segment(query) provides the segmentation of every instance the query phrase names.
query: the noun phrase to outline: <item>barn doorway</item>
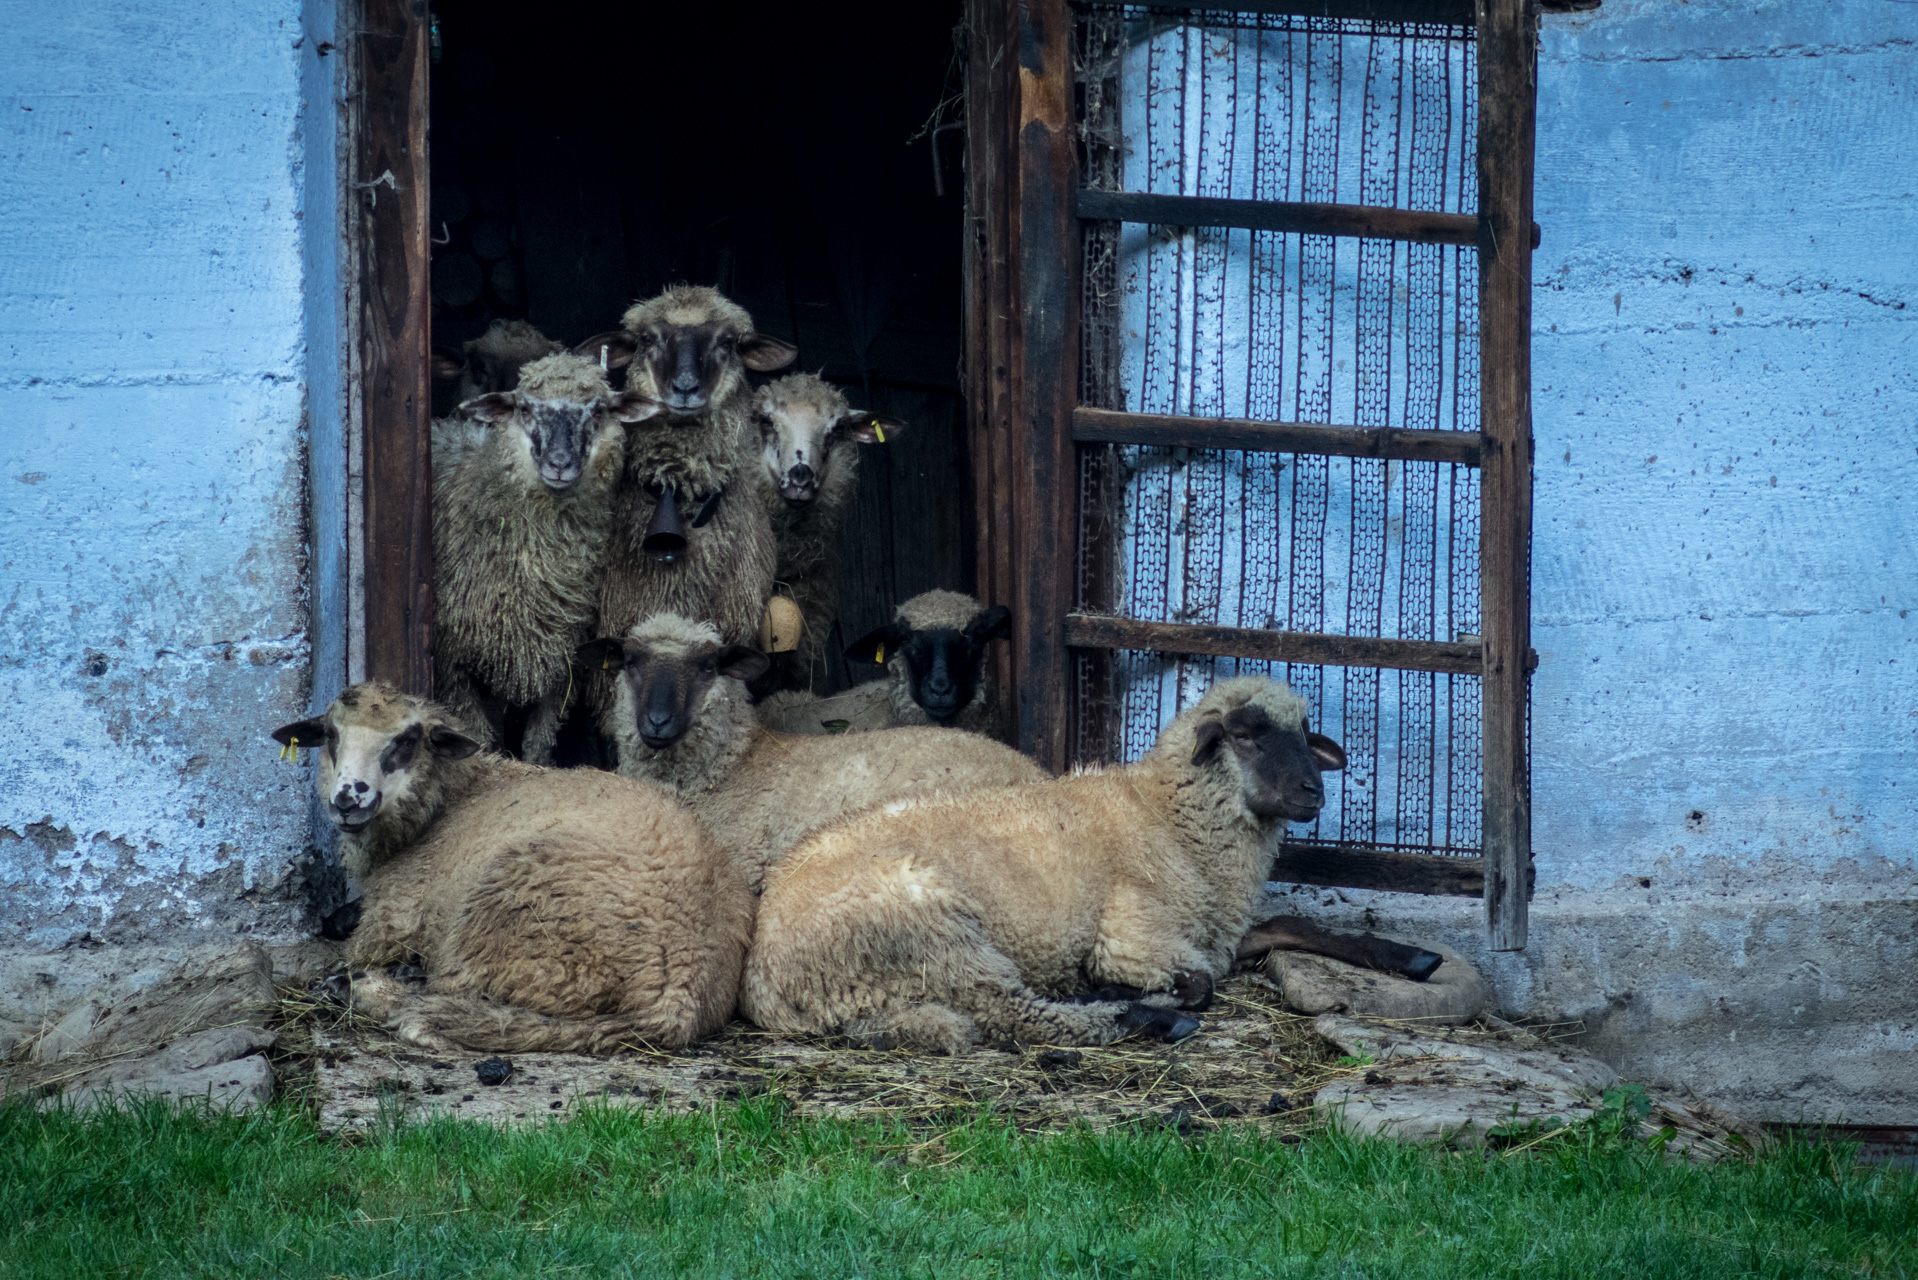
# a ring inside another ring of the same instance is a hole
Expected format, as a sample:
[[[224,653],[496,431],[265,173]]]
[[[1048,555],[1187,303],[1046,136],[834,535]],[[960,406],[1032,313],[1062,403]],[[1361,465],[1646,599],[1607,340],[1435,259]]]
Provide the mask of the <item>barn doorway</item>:
[[[624,308],[676,281],[715,285],[750,311],[759,329],[798,344],[800,368],[842,386],[853,404],[907,423],[909,431],[862,454],[859,494],[840,534],[840,623],[828,646],[829,690],[879,673],[843,662],[842,646],[891,618],[896,603],[931,588],[973,590],[971,504],[960,392],[962,187],[955,131],[932,132],[957,117],[956,1],[899,7],[860,0],[824,5],[608,5],[570,0],[534,7],[506,0],[439,0],[432,9],[430,96],[431,331],[435,348],[457,347],[500,318],[523,319],[568,345],[615,326]],[[434,385],[434,411],[445,414],[457,397],[451,383]]]

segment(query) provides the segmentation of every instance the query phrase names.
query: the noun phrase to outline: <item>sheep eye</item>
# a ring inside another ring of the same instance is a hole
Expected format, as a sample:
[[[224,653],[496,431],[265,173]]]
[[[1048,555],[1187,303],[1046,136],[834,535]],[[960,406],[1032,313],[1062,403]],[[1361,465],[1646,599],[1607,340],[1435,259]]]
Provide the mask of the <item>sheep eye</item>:
[[[637,336],[639,341],[642,346],[650,347],[654,345],[657,340],[656,335],[650,332],[644,332]]]

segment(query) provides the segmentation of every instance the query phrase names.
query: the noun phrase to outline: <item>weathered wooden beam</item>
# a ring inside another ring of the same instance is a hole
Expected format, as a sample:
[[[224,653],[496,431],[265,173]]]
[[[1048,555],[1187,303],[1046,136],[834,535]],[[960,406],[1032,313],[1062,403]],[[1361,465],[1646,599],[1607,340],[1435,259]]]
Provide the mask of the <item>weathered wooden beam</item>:
[[[1479,465],[1481,438],[1478,432],[1397,429],[1131,413],[1079,407],[1072,414],[1073,439],[1086,443],[1112,443],[1208,449],[1299,453]]]
[[[1484,901],[1489,944],[1493,950],[1522,950],[1527,942],[1529,889],[1524,874],[1531,861],[1530,777],[1527,734],[1533,443],[1530,400],[1531,240],[1522,233],[1532,219],[1536,80],[1536,16],[1530,0],[1480,0],[1478,25],[1479,73],[1478,157],[1482,234],[1480,252],[1481,423],[1485,441],[1481,462],[1481,599],[1483,654]]]
[[[1474,21],[1474,7],[1470,0],[1225,0],[1141,0],[1153,10],[1182,12],[1204,11],[1350,19],[1366,21],[1456,25],[1470,27]],[[1094,0],[1086,7],[1106,7],[1100,0]]]
[[[1065,615],[1065,644],[1074,647],[1237,657],[1294,663],[1333,665],[1476,675],[1483,669],[1480,644],[1359,637],[1219,626],[1149,622],[1113,616],[1073,613]]]
[[[366,673],[417,694],[432,695],[433,558],[431,532],[428,97],[429,53],[427,0],[364,0],[359,32],[359,129],[353,147],[357,175],[349,185],[360,204],[355,229],[360,267],[360,399],[364,436],[364,482]]]
[[[1352,845],[1282,843],[1270,874],[1271,880],[1329,887],[1354,888],[1443,896],[1481,897],[1484,889],[1484,859],[1479,857],[1430,855]],[[1534,874],[1528,862],[1523,879],[1528,891]]]
[[[1140,223],[1149,225],[1222,227],[1274,232],[1354,237],[1469,246],[1480,244],[1482,219],[1473,215],[1342,204],[1264,201],[1081,189],[1077,197],[1077,215],[1084,220]],[[1533,248],[1537,246],[1542,233],[1536,224],[1530,224]]]

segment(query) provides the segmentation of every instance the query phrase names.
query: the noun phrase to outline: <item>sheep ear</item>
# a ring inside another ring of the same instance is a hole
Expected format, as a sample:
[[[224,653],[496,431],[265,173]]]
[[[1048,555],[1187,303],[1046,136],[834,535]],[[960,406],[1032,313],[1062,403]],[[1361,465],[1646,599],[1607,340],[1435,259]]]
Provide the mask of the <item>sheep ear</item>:
[[[432,350],[431,357],[432,377],[438,381],[448,381],[457,380],[465,370],[465,361],[463,353],[455,349],[443,346],[435,346]]]
[[[771,665],[771,659],[759,650],[743,645],[731,645],[720,650],[715,657],[720,674],[748,683],[764,674]]]
[[[273,731],[270,735],[273,740],[284,746],[298,745],[303,746],[315,746],[323,741],[325,734],[325,722],[323,718],[311,718],[283,726]]]
[[[769,373],[783,368],[794,360],[798,353],[797,347],[781,339],[755,332],[744,336],[738,341],[736,349],[744,365],[754,372]]]
[[[427,734],[427,745],[432,754],[442,759],[454,760],[467,758],[480,750],[480,743],[467,736],[445,725],[434,725]]]
[[[975,617],[966,627],[964,633],[967,639],[977,645],[992,639],[1010,635],[1010,609],[1005,606],[994,606]]]
[[[844,655],[850,661],[878,664],[884,664],[888,656],[904,644],[911,634],[910,627],[903,622],[896,620],[872,631],[845,648]]]
[[[625,665],[624,643],[615,638],[599,638],[581,645],[575,651],[574,660],[584,670],[619,670]]]
[[[843,438],[859,444],[886,443],[895,438],[907,429],[905,423],[892,419],[878,417],[865,410],[854,410],[839,419],[834,430]]]
[[[628,390],[606,400],[608,410],[617,420],[628,423],[636,423],[652,418],[662,411],[663,407],[660,403],[647,397],[638,391]]]
[[[638,345],[636,336],[623,330],[613,330],[596,335],[581,342],[572,348],[572,353],[600,363],[604,351],[604,369],[609,372],[627,367],[633,361]]]
[[[1191,763],[1196,766],[1202,766],[1210,762],[1217,753],[1226,733],[1223,723],[1218,718],[1208,718],[1200,722],[1195,728],[1195,748],[1191,758]]]
[[[516,394],[511,392],[492,392],[461,403],[458,407],[458,412],[465,416],[481,422],[494,422],[510,418],[515,411],[518,401]]]
[[[1347,758],[1341,744],[1321,734],[1308,732],[1307,737],[1308,748],[1322,770],[1337,771],[1346,768]]]

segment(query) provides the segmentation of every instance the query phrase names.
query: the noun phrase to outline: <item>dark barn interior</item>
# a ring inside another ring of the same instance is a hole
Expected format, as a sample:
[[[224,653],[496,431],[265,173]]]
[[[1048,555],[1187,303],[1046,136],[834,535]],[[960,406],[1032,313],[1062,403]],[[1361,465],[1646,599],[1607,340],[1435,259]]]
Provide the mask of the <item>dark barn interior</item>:
[[[896,603],[930,588],[974,589],[972,510],[960,396],[962,207],[959,130],[932,131],[958,119],[957,2],[901,6],[858,0],[816,6],[557,3],[535,7],[495,0],[444,0],[436,6],[430,120],[433,344],[456,346],[499,318],[523,318],[568,345],[615,326],[625,307],[675,281],[715,285],[751,311],[758,328],[799,345],[798,368],[840,384],[853,404],[904,422],[909,430],[862,451],[859,493],[840,533],[840,622],[828,647],[833,687],[878,675],[879,667],[845,665],[840,647],[890,618]],[[449,411],[454,391],[437,385],[435,413]]]

